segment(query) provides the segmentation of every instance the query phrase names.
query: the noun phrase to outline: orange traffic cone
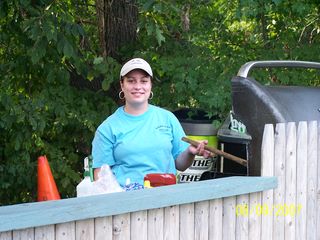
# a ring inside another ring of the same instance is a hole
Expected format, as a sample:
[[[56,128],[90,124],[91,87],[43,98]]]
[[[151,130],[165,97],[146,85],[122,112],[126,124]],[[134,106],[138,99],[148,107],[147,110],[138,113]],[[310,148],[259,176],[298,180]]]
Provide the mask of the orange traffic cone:
[[[40,156],[38,159],[38,201],[56,200],[60,199],[60,196],[55,182],[47,159],[46,156]]]

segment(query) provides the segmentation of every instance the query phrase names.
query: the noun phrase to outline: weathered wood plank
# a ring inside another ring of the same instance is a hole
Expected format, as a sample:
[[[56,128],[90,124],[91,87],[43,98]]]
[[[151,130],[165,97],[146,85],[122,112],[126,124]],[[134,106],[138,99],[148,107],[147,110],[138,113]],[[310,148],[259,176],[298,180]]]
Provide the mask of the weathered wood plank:
[[[208,233],[209,231],[209,201],[202,201],[204,202],[195,203],[195,222],[194,229],[195,227],[194,233],[195,231],[194,239],[197,240],[204,240],[209,239]]]
[[[53,225],[46,225],[48,226],[43,226],[35,228],[35,240],[54,240],[55,238],[55,226]]]
[[[130,220],[130,213],[124,213],[126,214],[122,214],[113,216],[113,239],[118,240],[125,240],[130,239],[130,229],[131,225]]]
[[[180,206],[179,216],[180,220],[180,228],[179,239],[192,240],[194,239],[194,203],[190,203],[181,205]]]
[[[221,240],[222,239],[223,229],[222,224],[223,226],[223,199],[215,199],[209,201],[210,205],[209,213],[209,239]]]
[[[317,231],[314,230],[318,227],[316,226],[317,216],[316,217],[317,209],[317,171],[318,167],[317,158],[317,149],[318,145],[317,138],[317,130],[318,126],[316,121],[308,122],[308,141],[307,145],[308,147],[307,152],[308,150],[307,157],[308,161],[307,162],[307,199],[306,214],[307,212],[306,221],[306,227],[307,225],[306,234],[307,234],[306,239],[311,240],[317,240]]]
[[[67,222],[69,223],[56,224],[55,232],[56,240],[74,240],[76,239],[75,228],[75,222]]]
[[[276,125],[275,134],[275,148],[274,152],[275,156],[274,163],[274,174],[278,179],[278,187],[274,189],[274,202],[272,206],[269,206],[273,212],[273,238],[271,239],[283,240],[285,239],[284,228],[284,216],[281,215],[276,211],[277,207],[284,206],[285,196],[285,171],[286,167],[285,163],[286,151],[286,127],[285,123],[280,123]]]
[[[317,171],[317,185],[316,190],[317,198],[317,202],[316,207],[317,205],[317,211],[316,224],[317,226],[315,230],[316,232],[316,239],[320,239],[320,195],[319,197],[320,193],[320,120],[318,123],[318,127],[317,131],[318,135],[317,139],[318,143],[317,150],[317,164],[318,162]]]
[[[148,234],[147,229],[148,231],[147,218],[147,212],[145,209],[144,211],[140,211],[131,213],[130,224],[130,239],[135,240],[147,240]]]
[[[162,240],[164,235],[164,209],[162,208],[158,208],[156,209],[148,210],[148,239],[157,239]]]
[[[175,206],[166,207],[164,210],[164,239],[169,240],[171,239],[174,240],[179,238],[179,206],[175,205]]]
[[[249,196],[248,217],[249,215],[249,239],[260,239],[261,237],[261,214],[258,214],[257,209],[260,205],[261,207],[261,192],[256,192],[258,193],[251,193]]]
[[[5,232],[0,232],[0,240],[12,240],[12,231],[7,231]]]
[[[95,218],[94,224],[95,240],[103,240],[112,239],[113,231],[112,220],[112,216],[107,216],[109,217],[103,217]]]
[[[274,176],[274,129],[272,124],[266,124],[264,129],[261,153],[262,168],[261,171],[262,176]],[[272,239],[273,235],[273,213],[272,209],[273,203],[273,195],[274,193],[272,188],[271,190],[263,191],[262,194],[262,202],[261,206],[257,206],[260,210],[259,214],[261,214],[261,223],[263,227],[261,227],[261,240],[267,240]]]
[[[27,228],[29,229],[17,230],[13,231],[12,235],[12,239],[15,240],[34,240],[34,228]]]
[[[307,208],[307,180],[308,174],[307,170],[308,158],[308,129],[307,122],[299,122],[298,126],[297,135],[297,146],[296,144],[297,150],[297,179],[296,183],[297,189],[297,197],[296,202],[297,206],[301,204],[301,208],[299,217],[296,217],[296,239],[306,239],[306,230],[307,226],[306,224],[307,218],[306,220]]]
[[[180,205],[180,215],[179,213],[180,219],[180,234],[179,239],[189,240],[193,240],[194,239],[195,229],[194,224],[195,226],[195,220],[194,203],[188,203],[190,204],[186,204]]]
[[[235,239],[236,225],[236,209],[235,211],[236,205],[236,198],[234,197],[223,198],[223,231],[222,229],[223,235],[223,239],[228,240],[230,240]]]
[[[236,238],[238,240],[249,240],[249,218],[247,210],[248,210],[249,202],[249,195],[247,194],[243,194],[245,195],[241,195],[237,196],[236,201],[235,214],[236,212],[236,228],[235,232]]]
[[[285,174],[286,180],[285,187],[286,185],[285,194],[285,204],[291,204],[296,205],[296,180],[297,182],[296,169],[297,165],[296,158],[296,126],[294,122],[291,122],[287,124],[286,134],[287,138],[286,149],[286,164],[285,162],[286,169]],[[296,231],[295,217],[288,214],[285,217],[285,235],[286,239],[295,239]],[[283,205],[279,208],[284,207]]]
[[[77,240],[94,240],[94,219],[88,219],[84,220],[76,221],[75,227],[76,227],[75,231],[75,235]]]
[[[178,184],[169,186],[125,192],[98,195],[86,197],[65,199],[52,201],[22,204],[0,207],[0,232],[5,231],[33,227],[79,220],[93,218],[109,216],[125,213],[170,206],[231,196],[266,190],[274,187],[278,184],[276,178],[250,177],[230,177],[226,178],[195,182],[188,184]]]

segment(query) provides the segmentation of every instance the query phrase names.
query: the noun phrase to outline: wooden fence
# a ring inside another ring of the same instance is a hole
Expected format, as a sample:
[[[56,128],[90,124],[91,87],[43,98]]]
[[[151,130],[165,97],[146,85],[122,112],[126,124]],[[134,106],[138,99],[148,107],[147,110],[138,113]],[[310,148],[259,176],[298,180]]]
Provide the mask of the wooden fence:
[[[320,123],[315,121],[310,122],[288,123],[280,123],[275,126],[271,125],[265,125],[262,146],[262,176],[276,176],[278,180],[278,187],[273,190],[266,191],[261,194],[261,198],[263,205],[273,210],[273,217],[267,218],[262,217],[261,222],[261,239],[295,239],[320,240],[320,135]],[[302,108],[301,114],[304,113]]]
[[[59,200],[0,207],[0,239],[32,239],[61,240],[84,239],[88,240],[95,239],[178,239],[214,239],[222,235],[231,239],[235,237],[236,232],[246,231],[237,219],[236,214],[237,195],[248,194],[253,194],[276,187],[277,182],[275,177],[232,177],[228,178],[181,184],[142,190]]]
[[[293,123],[273,125],[266,125],[262,145],[262,177],[234,177],[210,180],[135,191],[35,203],[22,204],[0,207],[0,240],[25,239],[54,239],[58,240],[63,239],[159,239],[251,239],[320,239],[320,210],[319,169],[320,149],[318,145],[320,141],[319,126],[317,122],[302,122],[297,125]]]

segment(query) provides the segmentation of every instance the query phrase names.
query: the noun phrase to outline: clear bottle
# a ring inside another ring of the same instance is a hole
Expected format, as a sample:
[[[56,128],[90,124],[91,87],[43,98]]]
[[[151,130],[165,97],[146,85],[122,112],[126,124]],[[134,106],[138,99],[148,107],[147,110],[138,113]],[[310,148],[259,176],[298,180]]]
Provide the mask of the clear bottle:
[[[92,158],[91,156],[84,158],[84,179],[76,186],[77,197],[87,196],[92,195],[93,185],[93,175],[92,162]]]

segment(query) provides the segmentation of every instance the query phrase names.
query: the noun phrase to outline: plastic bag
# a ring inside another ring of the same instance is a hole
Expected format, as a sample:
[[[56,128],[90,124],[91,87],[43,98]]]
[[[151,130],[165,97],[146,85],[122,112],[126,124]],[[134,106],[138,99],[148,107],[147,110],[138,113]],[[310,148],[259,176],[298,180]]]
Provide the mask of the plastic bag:
[[[98,180],[93,182],[94,184],[94,188],[96,188],[97,192],[100,193],[104,193],[119,192],[124,191],[117,181],[114,175],[109,166],[110,165],[103,165],[98,175],[99,176]]]
[[[93,182],[86,182],[85,186],[84,184],[83,186],[87,189],[81,191],[80,193],[80,190],[78,195],[77,193],[77,197],[86,196],[116,192],[120,192],[124,191],[122,187],[120,186],[112,172],[109,165],[103,165],[98,175],[99,179]]]

